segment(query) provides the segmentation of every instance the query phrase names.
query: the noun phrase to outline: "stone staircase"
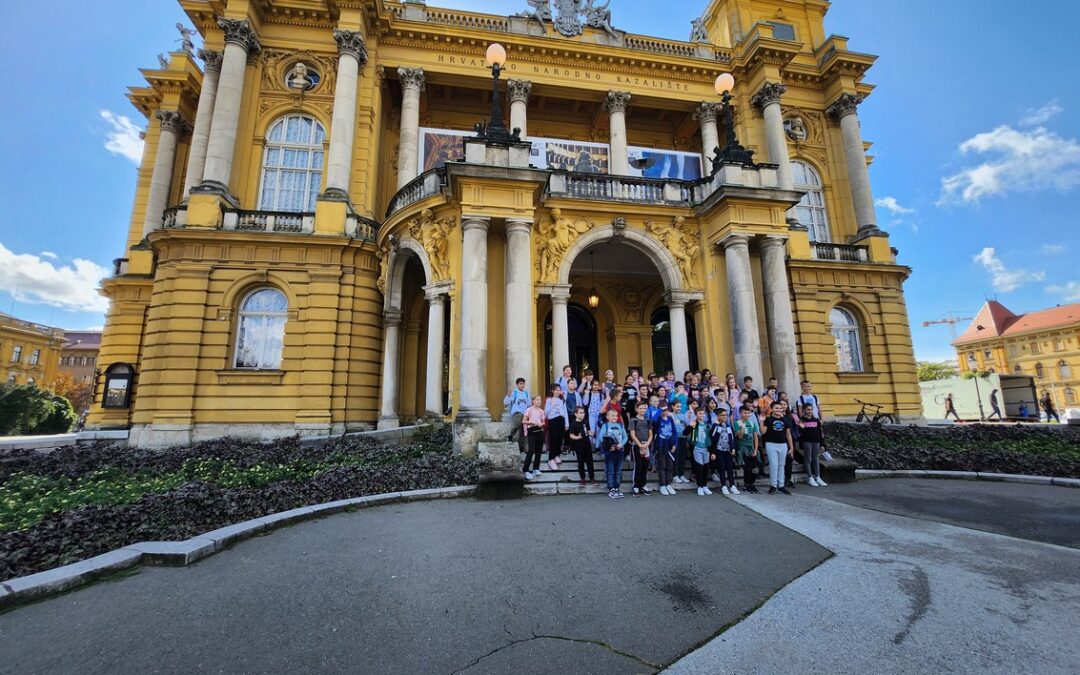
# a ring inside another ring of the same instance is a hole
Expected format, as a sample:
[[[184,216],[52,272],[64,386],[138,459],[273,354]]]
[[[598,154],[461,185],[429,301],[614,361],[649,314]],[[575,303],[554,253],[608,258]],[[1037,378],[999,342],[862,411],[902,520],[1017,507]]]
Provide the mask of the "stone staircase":
[[[594,453],[594,466],[597,483],[583,485],[579,484],[578,463],[573,453],[563,455],[564,460],[557,471],[551,471],[546,463],[546,452],[542,457],[540,477],[525,482],[525,495],[578,494],[607,494],[604,460],[598,453]],[[693,478],[691,463],[687,462],[685,476],[692,482],[671,484],[678,491],[696,495],[697,486]],[[630,496],[633,480],[632,462],[624,461],[622,474],[621,487],[624,494]],[[658,476],[657,472],[649,472],[646,485],[658,497]],[[795,484],[805,483],[806,477],[801,465],[795,464],[793,468]],[[759,477],[756,483],[759,490],[768,490],[768,479]],[[709,487],[715,494],[720,494],[720,483],[710,480]],[[736,485],[742,487],[742,469],[736,468]],[[518,469],[524,460],[524,454],[519,454]]]

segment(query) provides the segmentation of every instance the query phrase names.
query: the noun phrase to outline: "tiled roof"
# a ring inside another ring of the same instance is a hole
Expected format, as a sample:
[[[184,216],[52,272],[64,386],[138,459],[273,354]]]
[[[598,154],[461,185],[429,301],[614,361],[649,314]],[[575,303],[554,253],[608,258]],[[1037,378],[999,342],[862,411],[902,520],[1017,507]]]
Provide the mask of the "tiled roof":
[[[1080,324],[1080,303],[1059,306],[1026,314],[1016,315],[996,301],[988,301],[983,307],[967,329],[953,344],[957,345],[995,337],[1007,337],[1020,334],[1074,324]]]

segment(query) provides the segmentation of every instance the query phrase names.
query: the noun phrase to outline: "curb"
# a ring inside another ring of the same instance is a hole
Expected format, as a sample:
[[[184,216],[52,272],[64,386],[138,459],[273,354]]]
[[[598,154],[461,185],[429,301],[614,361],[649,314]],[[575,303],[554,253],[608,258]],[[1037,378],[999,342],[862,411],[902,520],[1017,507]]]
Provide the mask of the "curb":
[[[353,509],[433,499],[447,499],[472,496],[476,490],[475,485],[378,494],[304,507],[253,519],[201,534],[183,541],[156,541],[135,543],[79,562],[21,577],[9,579],[0,584],[0,611],[79,587],[109,574],[142,564],[166,566],[186,566],[220,551],[242,540],[285,526]]]
[[[1080,488],[1080,479],[1057,477],[985,472],[922,470],[897,470],[893,471],[877,470],[856,470],[856,479],[899,478],[919,478],[992,481],[1042,485],[1052,485],[1065,487]]]

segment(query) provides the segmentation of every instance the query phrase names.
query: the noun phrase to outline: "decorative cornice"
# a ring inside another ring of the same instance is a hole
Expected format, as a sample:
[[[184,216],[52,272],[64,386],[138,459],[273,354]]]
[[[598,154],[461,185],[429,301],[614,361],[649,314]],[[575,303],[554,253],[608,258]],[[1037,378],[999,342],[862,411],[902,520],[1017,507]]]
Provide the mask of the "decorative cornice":
[[[231,19],[219,18],[217,22],[219,27],[224,31],[224,40],[227,44],[232,43],[242,47],[250,54],[256,53],[261,50],[261,46],[255,33],[249,22],[244,19]]]
[[[721,108],[719,103],[707,101],[701,103],[694,109],[693,118],[697,120],[702,124],[711,122],[715,123],[718,119]]]
[[[527,80],[509,79],[507,82],[507,92],[508,98],[511,103],[516,102],[520,102],[527,103],[531,94],[532,82]]]
[[[220,71],[223,54],[219,51],[204,49],[198,50],[198,56],[204,63],[204,73],[219,73]]]
[[[859,95],[848,93],[844,93],[826,108],[826,114],[838,120],[850,114],[855,114],[857,106],[863,101],[863,97]]]
[[[604,102],[604,108],[610,113],[626,112],[631,96],[630,92],[613,91],[609,91],[606,96]]]
[[[764,110],[768,105],[780,103],[782,95],[787,92],[787,87],[783,83],[775,82],[766,82],[762,86],[751,98],[751,103],[760,110]]]
[[[339,54],[350,54],[354,56],[362,67],[368,59],[364,38],[361,33],[339,29],[333,30],[333,36],[339,47]]]
[[[190,127],[177,111],[158,110],[155,115],[160,122],[160,127],[162,131],[167,131],[179,134]]]
[[[403,89],[413,88],[421,92],[425,89],[425,76],[422,68],[414,67],[398,67],[399,78]]]

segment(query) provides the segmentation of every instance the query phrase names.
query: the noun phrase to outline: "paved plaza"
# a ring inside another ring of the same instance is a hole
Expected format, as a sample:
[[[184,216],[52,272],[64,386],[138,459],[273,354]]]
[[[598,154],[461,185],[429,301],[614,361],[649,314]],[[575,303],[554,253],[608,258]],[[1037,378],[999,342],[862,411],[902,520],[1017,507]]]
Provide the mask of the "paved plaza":
[[[1080,550],[1034,540],[1078,541],[1080,490],[983,482],[876,480],[817,490],[801,486],[795,496],[698,497],[693,494],[614,501],[595,495],[542,497],[499,503],[458,500],[403,504],[337,515],[254,538],[187,568],[140,568],[136,573],[0,614],[1,673],[244,672],[487,673],[653,673],[779,673],[1071,672],[1080,658],[1071,620],[1080,614]],[[1043,509],[1057,525],[1056,532],[1031,527]]]

